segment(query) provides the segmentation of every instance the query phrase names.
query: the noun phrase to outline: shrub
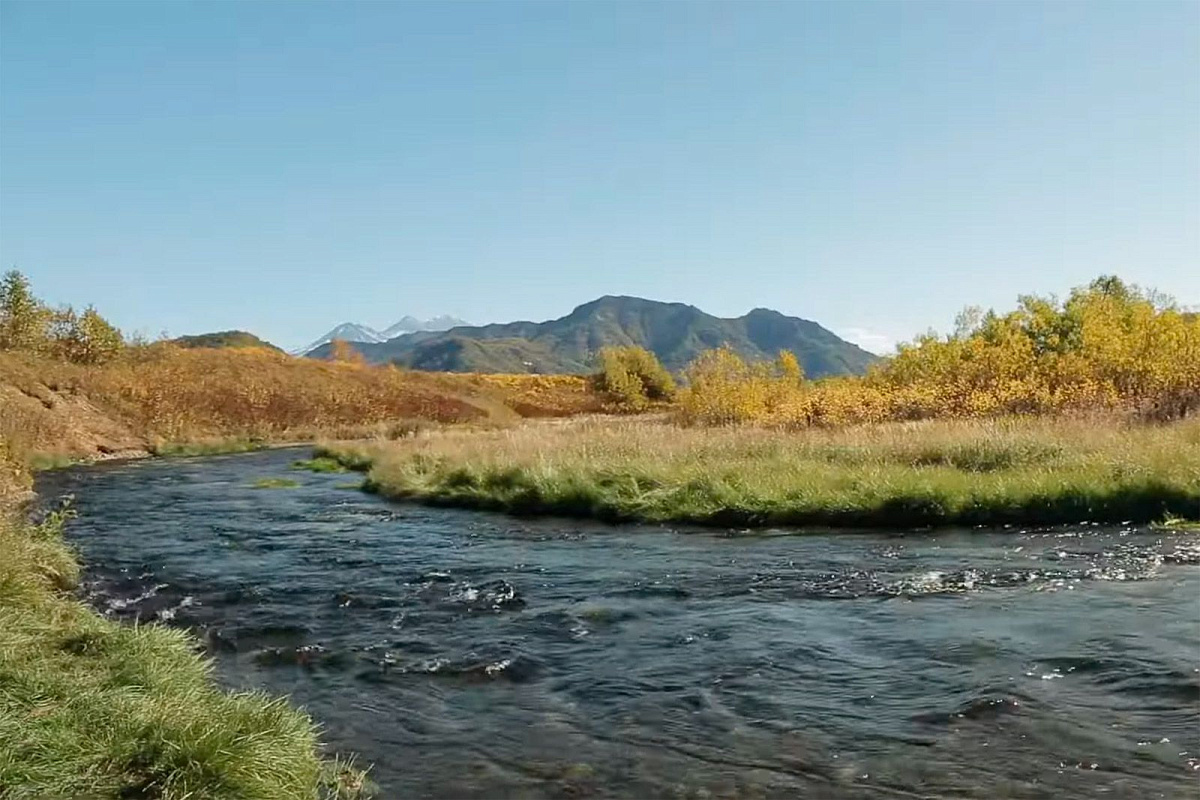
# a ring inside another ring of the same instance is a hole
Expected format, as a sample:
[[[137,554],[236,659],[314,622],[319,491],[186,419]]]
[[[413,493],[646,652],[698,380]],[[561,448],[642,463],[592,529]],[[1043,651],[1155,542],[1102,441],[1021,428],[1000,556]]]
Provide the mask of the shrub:
[[[635,410],[643,409],[653,401],[666,401],[673,397],[676,389],[674,380],[654,354],[641,346],[605,347],[599,353],[600,371],[594,376],[598,389],[612,396],[620,405]]]
[[[87,364],[98,364],[110,361],[120,354],[124,346],[122,334],[90,306],[80,316],[69,306],[52,313],[49,349],[54,355],[76,363]]]
[[[690,423],[725,424],[765,420],[796,400],[804,386],[802,372],[795,355],[789,351],[781,351],[775,362],[749,363],[728,346],[704,352],[689,365],[685,372],[688,387],[681,393],[679,405],[683,420]]]
[[[335,338],[331,342],[328,360],[340,363],[355,364],[361,365],[366,363],[363,355],[347,340]]]

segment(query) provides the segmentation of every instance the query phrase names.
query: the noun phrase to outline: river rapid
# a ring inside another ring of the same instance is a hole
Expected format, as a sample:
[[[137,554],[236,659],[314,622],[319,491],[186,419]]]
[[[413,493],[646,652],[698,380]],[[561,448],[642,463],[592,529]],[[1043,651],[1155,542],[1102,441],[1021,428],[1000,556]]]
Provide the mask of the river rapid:
[[[686,530],[506,516],[396,504],[346,488],[357,476],[289,470],[306,451],[292,449],[237,456],[114,463],[42,474],[38,488],[44,501],[72,493],[79,516],[66,530],[86,563],[85,597],[108,616],[187,627],[205,644],[227,686],[287,694],[320,721],[331,750],[357,753],[385,798],[891,798],[896,797],[1167,798],[1200,797],[1200,536],[1127,527],[1074,526],[1039,530],[849,533]],[[295,488],[254,489],[256,479],[295,478]]]

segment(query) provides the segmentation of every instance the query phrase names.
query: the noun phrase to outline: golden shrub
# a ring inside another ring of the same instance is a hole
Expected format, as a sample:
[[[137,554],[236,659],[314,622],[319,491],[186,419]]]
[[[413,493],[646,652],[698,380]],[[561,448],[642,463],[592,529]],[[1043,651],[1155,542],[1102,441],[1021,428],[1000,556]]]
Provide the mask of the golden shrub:
[[[599,371],[593,378],[598,390],[611,396],[618,405],[633,410],[642,410],[655,401],[664,401],[672,398],[676,389],[674,380],[655,355],[645,348],[636,346],[606,347],[599,352]]]
[[[944,337],[928,334],[906,345],[863,377],[826,379],[813,382],[782,379],[789,372],[782,361],[774,366],[747,364],[729,348],[703,354],[688,368],[688,386],[679,399],[682,420],[707,424],[754,422],[796,427],[935,418],[962,418],[1103,411],[1156,419],[1179,419],[1200,410],[1200,316],[1180,310],[1173,302],[1106,276],[1072,292],[1065,301],[1028,296],[1020,298],[1018,309],[1005,315],[964,313],[955,334]]]

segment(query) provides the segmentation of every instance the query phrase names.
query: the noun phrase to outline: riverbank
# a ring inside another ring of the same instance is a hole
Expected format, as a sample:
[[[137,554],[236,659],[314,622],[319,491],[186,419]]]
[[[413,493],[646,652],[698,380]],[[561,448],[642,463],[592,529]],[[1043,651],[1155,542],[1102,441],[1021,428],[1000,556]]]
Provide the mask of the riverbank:
[[[365,487],[391,498],[440,505],[607,520],[755,527],[773,526],[904,527],[955,525],[1034,525],[1091,522],[1145,523],[1200,515],[1200,419],[1161,425],[1136,425],[1105,419],[1009,419],[968,421],[930,421],[789,432],[747,427],[706,429],[635,420],[584,420],[552,426],[533,424],[497,431],[444,430],[389,443],[323,445],[318,452],[368,473]]]
[[[0,438],[0,654],[0,792],[10,798],[76,797],[235,798],[274,800],[281,798],[366,798],[365,774],[350,764],[323,756],[318,726],[306,712],[263,693],[225,692],[217,685],[198,642],[187,633],[160,625],[127,625],[105,619],[77,599],[75,592],[81,569],[73,550],[62,540],[62,526],[69,512],[57,512],[36,525],[26,519],[32,495],[28,469],[14,457],[8,441]]]
[[[6,797],[302,798],[362,797],[363,775],[346,765],[320,758],[317,727],[307,714],[265,694],[221,691],[214,683],[209,662],[199,654],[197,642],[186,633],[158,625],[125,625],[104,619],[72,596],[81,568],[61,537],[63,514],[52,514],[39,525],[26,524],[9,515],[0,516],[0,689],[0,782]]]

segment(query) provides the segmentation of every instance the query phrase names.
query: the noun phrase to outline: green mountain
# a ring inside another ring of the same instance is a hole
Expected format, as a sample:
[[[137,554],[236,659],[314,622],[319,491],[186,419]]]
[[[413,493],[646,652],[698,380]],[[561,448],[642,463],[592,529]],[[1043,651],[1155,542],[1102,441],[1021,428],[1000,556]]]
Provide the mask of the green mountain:
[[[756,360],[774,358],[780,350],[793,350],[809,377],[862,373],[877,357],[844,340],[812,321],[786,316],[770,309],[756,309],[734,320],[715,317],[689,305],[618,296],[606,296],[580,306],[563,318],[540,323],[526,322],[456,327],[444,332],[414,332],[380,343],[351,343],[370,363],[395,363],[416,369],[463,372],[587,373],[593,370],[599,349],[615,345],[641,345],[654,352],[669,370],[679,371],[702,351],[728,344],[745,357]],[[314,357],[328,357],[328,345],[309,353]]]
[[[281,349],[249,332],[237,330],[231,330],[193,335],[181,336],[171,340],[172,343],[185,348],[265,348],[281,352]]]

